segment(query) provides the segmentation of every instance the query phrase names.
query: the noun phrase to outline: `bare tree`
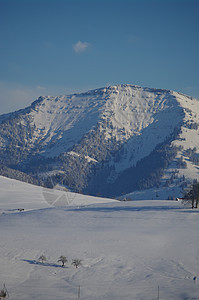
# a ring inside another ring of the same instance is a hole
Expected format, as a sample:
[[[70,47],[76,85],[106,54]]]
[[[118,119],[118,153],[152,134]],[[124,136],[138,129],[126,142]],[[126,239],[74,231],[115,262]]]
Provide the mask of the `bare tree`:
[[[42,263],[47,260],[45,256],[43,255],[41,255],[38,260],[42,262]]]
[[[184,204],[191,203],[192,209],[194,208],[198,208],[199,198],[199,183],[197,182],[196,182],[192,184],[185,192],[183,196],[183,202]]]
[[[79,259],[73,259],[72,263],[70,263],[76,267],[76,268],[82,264],[81,262],[83,261]]]
[[[68,261],[66,257],[64,256],[60,256],[58,262],[62,262],[62,267],[64,267],[64,264]]]

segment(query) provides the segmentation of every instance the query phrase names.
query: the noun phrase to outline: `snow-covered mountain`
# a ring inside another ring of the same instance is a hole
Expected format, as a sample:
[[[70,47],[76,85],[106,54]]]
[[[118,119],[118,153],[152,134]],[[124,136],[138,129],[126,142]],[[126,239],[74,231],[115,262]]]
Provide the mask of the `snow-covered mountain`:
[[[13,168],[33,176],[49,185],[58,183],[62,183],[75,191],[82,191],[89,194],[107,196],[120,196],[132,192],[131,197],[140,194],[136,191],[142,191],[142,197],[146,197],[144,190],[148,193],[150,188],[150,198],[159,197],[158,190],[164,191],[164,197],[178,196],[187,183],[198,178],[199,146],[199,100],[168,90],[153,89],[130,85],[119,85],[90,91],[86,93],[55,97],[41,97],[29,107],[7,115],[0,116],[0,161],[5,167]]]

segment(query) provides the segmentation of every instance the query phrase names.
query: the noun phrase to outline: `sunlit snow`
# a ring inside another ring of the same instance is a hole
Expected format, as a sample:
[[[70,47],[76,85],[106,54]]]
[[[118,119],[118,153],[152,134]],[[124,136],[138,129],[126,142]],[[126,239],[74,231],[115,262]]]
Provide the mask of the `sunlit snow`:
[[[5,284],[11,300],[23,300],[35,299],[42,300],[69,299],[83,299],[87,300],[102,299],[114,300],[119,299],[141,299],[145,300],[160,299],[198,299],[199,291],[199,283],[193,279],[199,275],[199,260],[198,211],[182,206],[181,202],[156,200],[123,202],[110,199],[95,198],[84,195],[69,193],[62,191],[45,189],[0,176],[0,231],[1,235],[0,250],[0,285]],[[70,264],[74,258],[82,259],[82,265],[76,268]],[[64,267],[57,261],[61,255],[65,255],[68,261]],[[47,260],[42,263],[38,260],[41,255],[45,255]]]

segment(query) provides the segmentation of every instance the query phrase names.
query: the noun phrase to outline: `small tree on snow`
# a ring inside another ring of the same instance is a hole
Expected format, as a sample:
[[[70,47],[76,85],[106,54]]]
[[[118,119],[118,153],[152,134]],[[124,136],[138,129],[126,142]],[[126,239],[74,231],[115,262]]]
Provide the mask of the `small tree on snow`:
[[[3,289],[0,290],[0,299],[9,298],[9,295],[5,285],[5,283]]]
[[[64,267],[64,264],[68,261],[66,257],[64,256],[60,256],[58,262],[62,262],[62,267]]]
[[[76,268],[82,264],[81,262],[83,261],[79,259],[73,259],[72,264],[72,266],[73,264]]]
[[[38,260],[42,262],[42,263],[47,260],[45,256],[43,255],[41,255]]]

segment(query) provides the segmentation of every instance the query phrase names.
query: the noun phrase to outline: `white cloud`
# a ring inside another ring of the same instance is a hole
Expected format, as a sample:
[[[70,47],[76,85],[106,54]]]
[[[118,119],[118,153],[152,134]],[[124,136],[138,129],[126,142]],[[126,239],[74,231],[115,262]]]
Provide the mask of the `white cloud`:
[[[46,88],[42,86],[38,85],[36,88],[38,89],[36,90],[41,90],[42,91],[46,90]]]
[[[78,41],[77,43],[73,45],[73,48],[76,53],[81,53],[86,51],[90,45],[88,42],[84,42]]]

